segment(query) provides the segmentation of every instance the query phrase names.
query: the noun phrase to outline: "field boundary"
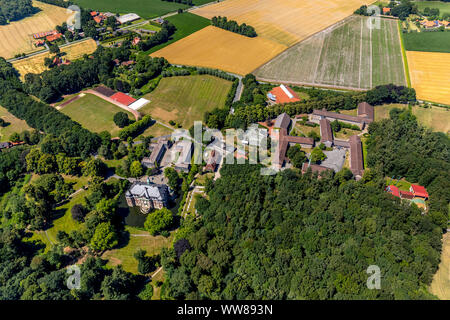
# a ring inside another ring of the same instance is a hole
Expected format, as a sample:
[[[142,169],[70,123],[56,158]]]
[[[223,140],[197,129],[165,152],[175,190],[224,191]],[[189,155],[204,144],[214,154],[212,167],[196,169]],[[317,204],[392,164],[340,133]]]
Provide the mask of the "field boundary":
[[[404,42],[403,36],[401,30],[401,23],[399,19],[398,22],[397,27],[400,40],[400,44],[402,53],[402,58],[404,69],[403,67],[404,71],[405,74],[408,87],[410,88],[412,87],[411,82],[409,69]]]
[[[279,53],[275,56],[271,58],[271,59],[260,65],[252,71],[249,73],[253,73],[260,68],[271,61],[275,60],[278,57],[288,50],[301,43],[306,41],[316,35],[317,35],[322,32],[328,31],[332,31],[336,28],[340,26],[344,23],[345,23],[347,19],[355,18],[354,14],[351,15],[346,17],[338,21],[334,24],[326,28],[316,32],[301,40],[288,47],[284,50]]]
[[[256,80],[263,82],[292,85],[303,86],[313,87],[317,88],[336,89],[340,90],[359,91],[364,92],[369,90],[371,89],[363,88],[359,88],[333,85],[321,84],[304,82],[288,81],[279,80],[262,78],[260,77],[256,77]]]

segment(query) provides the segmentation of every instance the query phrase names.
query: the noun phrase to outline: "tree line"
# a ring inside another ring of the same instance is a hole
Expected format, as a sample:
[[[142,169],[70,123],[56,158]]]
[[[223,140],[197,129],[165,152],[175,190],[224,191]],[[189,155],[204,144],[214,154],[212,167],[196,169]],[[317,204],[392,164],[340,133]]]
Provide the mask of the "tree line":
[[[37,13],[40,9],[32,6],[32,0],[0,0],[0,25],[5,25],[9,22],[16,21]]]
[[[228,20],[227,17],[215,16],[211,19],[211,24],[216,27],[218,27],[232,32],[252,38],[257,36],[255,29],[251,26],[244,23],[240,25],[235,21],[233,20]]]

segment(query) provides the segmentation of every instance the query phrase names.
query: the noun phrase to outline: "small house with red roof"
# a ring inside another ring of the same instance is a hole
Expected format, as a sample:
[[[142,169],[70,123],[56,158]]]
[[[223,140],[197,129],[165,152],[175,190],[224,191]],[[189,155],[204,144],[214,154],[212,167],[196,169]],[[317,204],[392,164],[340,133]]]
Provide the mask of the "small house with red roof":
[[[116,93],[109,98],[113,99],[115,101],[120,103],[126,106],[128,106],[137,100],[121,92],[118,92]]]
[[[382,10],[384,15],[385,15],[391,12],[391,8],[387,7],[384,7]]]
[[[412,184],[410,188],[410,192],[414,194],[414,197],[417,197],[425,199],[425,200],[428,199],[429,196],[424,186],[416,185]]]
[[[295,102],[299,102],[301,100],[300,99],[297,93],[290,88],[282,84],[282,85],[279,86],[272,89],[272,90],[268,92],[267,96],[270,104],[279,104]]]
[[[135,37],[132,42],[132,45],[137,45],[141,40],[139,37]]]
[[[389,185],[388,187],[387,185],[386,192],[390,193],[394,196],[396,197],[400,197],[400,192],[398,187],[393,185]]]
[[[91,11],[90,13],[91,17],[94,17],[98,15],[98,12],[96,11]]]
[[[46,39],[48,42],[52,42],[61,38],[62,36],[62,34],[60,33],[55,33],[57,34],[50,35],[46,37]]]

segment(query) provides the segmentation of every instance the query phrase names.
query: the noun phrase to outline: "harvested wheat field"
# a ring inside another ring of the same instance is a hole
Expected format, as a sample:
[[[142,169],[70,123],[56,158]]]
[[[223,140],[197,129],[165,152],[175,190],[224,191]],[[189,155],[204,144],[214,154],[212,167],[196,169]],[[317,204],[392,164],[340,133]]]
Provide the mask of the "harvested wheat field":
[[[55,26],[67,21],[72,14],[71,12],[64,8],[48,4],[42,3],[37,1],[33,1],[33,6],[38,7],[41,11],[31,16],[18,21],[12,22],[8,25],[0,26],[0,56],[6,58],[6,59],[11,58],[20,53],[26,53],[38,50],[34,45],[35,41],[32,36],[35,33],[49,31],[55,28]]]
[[[251,38],[218,28],[209,26],[150,55],[153,57],[165,57],[170,63],[215,68],[243,75],[251,72],[287,48],[286,46],[261,37]]]
[[[450,300],[450,233],[443,234],[443,240],[441,256],[441,262],[438,270],[434,276],[431,284],[429,290],[432,294],[436,295],[439,299],[444,300]]]
[[[327,27],[345,18],[350,15],[363,4],[369,4],[364,0],[304,0],[300,1],[296,0],[227,0],[219,3],[192,10],[192,12],[199,15],[210,19],[214,16],[224,16],[239,23],[245,23],[254,27],[259,36],[266,38],[287,46],[290,46]]]
[[[55,56],[47,52],[40,54],[21,60],[17,60],[12,63],[15,69],[19,71],[22,79],[24,78],[27,73],[40,73],[48,69],[44,65],[44,60],[46,57]],[[61,52],[67,53],[63,57],[68,59],[72,61],[81,58],[85,54],[89,54],[95,51],[97,47],[96,42],[91,39],[79,42],[66,46],[60,48]]]
[[[450,53],[423,52],[411,51],[406,51],[412,86],[416,90],[417,98],[420,100],[425,100],[445,104],[450,104],[450,83],[448,76],[450,73]]]

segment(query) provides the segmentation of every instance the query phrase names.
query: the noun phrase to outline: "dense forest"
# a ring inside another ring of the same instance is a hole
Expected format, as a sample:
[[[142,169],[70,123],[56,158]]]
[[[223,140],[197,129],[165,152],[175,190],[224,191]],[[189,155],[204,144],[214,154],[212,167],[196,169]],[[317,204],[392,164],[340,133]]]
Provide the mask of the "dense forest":
[[[0,0],[0,25],[5,25],[9,22],[19,20],[23,18],[32,15],[40,10],[32,5],[32,0]]]
[[[247,25],[244,23],[240,25],[235,21],[233,20],[229,20],[225,17],[218,16],[218,17],[214,16],[211,20],[211,24],[216,27],[217,27],[242,35],[249,37],[256,37],[257,35],[256,31],[255,30],[253,26]]]
[[[174,249],[163,251],[161,261],[170,279],[164,288],[164,296],[183,299],[412,299],[431,298],[426,289],[439,263],[442,230],[429,215],[423,215],[417,207],[394,201],[391,196],[383,191],[383,177],[375,172],[359,181],[354,181],[349,170],[323,175],[322,180],[310,172],[303,175],[288,169],[274,176],[261,176],[258,166],[244,165],[229,165],[222,168],[221,177],[208,192],[208,199],[199,199],[196,206],[201,218],[196,220],[186,220],[178,234]],[[369,265],[379,265],[382,275],[381,290],[369,290],[366,286],[367,275],[366,271]]]
[[[429,206],[429,215],[438,223],[445,227],[449,218],[448,213],[448,206],[450,202],[450,139],[446,134],[439,132],[434,132],[419,125],[414,115],[408,110],[393,109],[390,114],[390,118],[379,122],[372,123],[369,127],[369,138],[367,142],[368,152],[367,162],[370,167],[377,167],[387,176],[399,178],[404,176],[407,181],[420,184],[426,187],[430,195]]]

